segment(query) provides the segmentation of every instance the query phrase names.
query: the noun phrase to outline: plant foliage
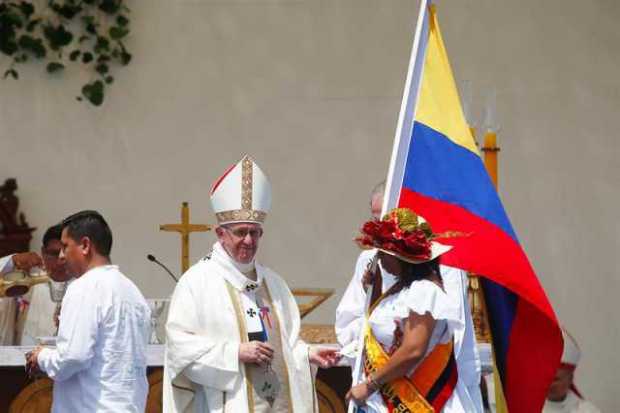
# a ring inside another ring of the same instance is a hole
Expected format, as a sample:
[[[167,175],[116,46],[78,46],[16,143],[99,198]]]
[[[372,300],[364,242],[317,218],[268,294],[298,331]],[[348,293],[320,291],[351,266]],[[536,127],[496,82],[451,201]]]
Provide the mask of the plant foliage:
[[[130,63],[132,56],[123,43],[130,34],[130,11],[123,0],[14,0],[0,0],[0,53],[10,57],[10,66],[4,70],[4,79],[10,78],[19,79],[18,66],[31,61],[44,61],[47,73],[53,74],[64,72],[67,63],[81,64],[92,72],[92,77],[81,89],[80,101],[85,99],[95,106],[99,106],[103,103],[107,86],[113,83],[112,71],[120,66],[125,66]]]

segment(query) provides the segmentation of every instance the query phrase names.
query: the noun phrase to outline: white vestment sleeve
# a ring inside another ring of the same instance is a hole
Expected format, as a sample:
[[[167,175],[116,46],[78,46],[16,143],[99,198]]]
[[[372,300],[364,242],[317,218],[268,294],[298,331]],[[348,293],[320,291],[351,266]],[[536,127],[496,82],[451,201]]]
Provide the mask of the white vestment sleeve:
[[[201,331],[197,310],[202,304],[193,296],[191,286],[184,282],[185,275],[175,289],[172,299],[166,325],[167,339],[167,366],[170,370],[170,377],[173,382],[181,374],[196,383],[223,391],[233,391],[236,381],[241,379],[241,374],[238,356],[239,343],[222,337],[218,338],[218,331],[208,332]],[[196,291],[207,299],[205,291]],[[237,326],[231,325],[230,328],[237,330]],[[227,294],[225,290],[217,294]]]
[[[14,254],[0,258],[0,274],[3,274],[12,271],[14,267],[12,258]]]
[[[55,381],[63,381],[68,379],[76,373],[90,367],[93,358],[101,309],[97,297],[97,293],[94,289],[86,290],[77,290],[69,288],[63,300],[60,316],[60,325],[55,349],[45,348],[39,353],[38,362],[39,368]]]
[[[357,341],[364,319],[364,315],[366,299],[366,294],[362,285],[362,277],[368,265],[372,258],[372,255],[362,252],[358,258],[355,267],[355,272],[336,310],[336,316],[335,327],[337,338],[341,346],[345,346],[353,342]]]
[[[213,343],[209,344],[205,343],[208,348],[205,353],[198,359],[191,363],[183,370],[183,374],[193,382],[223,391],[230,391],[234,388],[234,384],[238,377],[238,344],[224,342],[222,343]]]

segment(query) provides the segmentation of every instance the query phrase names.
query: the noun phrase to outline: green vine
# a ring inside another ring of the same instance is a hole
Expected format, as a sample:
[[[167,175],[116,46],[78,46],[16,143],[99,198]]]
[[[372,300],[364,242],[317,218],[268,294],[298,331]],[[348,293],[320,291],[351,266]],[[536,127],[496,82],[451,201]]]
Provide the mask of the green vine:
[[[11,63],[4,73],[4,78],[19,79],[18,66],[30,61],[46,61],[46,71],[51,74],[62,72],[68,62],[79,63],[92,70],[91,80],[83,85],[78,100],[86,99],[95,106],[101,105],[104,99],[106,87],[115,81],[111,70],[116,66],[127,66],[132,57],[123,42],[130,32],[129,8],[125,5],[123,0],[64,0],[14,1],[0,0],[0,52],[11,58]]]

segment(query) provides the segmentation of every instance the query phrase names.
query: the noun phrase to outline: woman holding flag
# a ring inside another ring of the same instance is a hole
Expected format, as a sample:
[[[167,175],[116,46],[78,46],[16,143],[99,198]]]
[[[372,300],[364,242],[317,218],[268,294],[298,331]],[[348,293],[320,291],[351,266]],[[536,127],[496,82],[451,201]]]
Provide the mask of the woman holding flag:
[[[364,346],[364,363],[365,381],[351,388],[347,397],[370,413],[415,412],[476,412],[477,408],[470,398],[466,388],[459,378],[453,350],[453,333],[462,323],[458,308],[445,292],[439,270],[439,256],[452,248],[436,242],[435,238],[450,236],[455,234],[434,234],[429,225],[409,209],[399,208],[391,211],[380,221],[371,221],[364,224],[356,241],[363,248],[377,248],[379,264],[382,273],[389,273],[399,280],[372,304],[368,312]]]

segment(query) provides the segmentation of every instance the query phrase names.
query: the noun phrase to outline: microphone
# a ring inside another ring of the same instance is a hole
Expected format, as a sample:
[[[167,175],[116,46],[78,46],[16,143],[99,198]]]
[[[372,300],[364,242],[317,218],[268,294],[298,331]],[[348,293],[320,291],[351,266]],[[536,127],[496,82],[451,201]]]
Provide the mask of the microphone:
[[[178,280],[175,276],[168,268],[168,267],[164,265],[164,264],[157,260],[155,256],[151,254],[148,254],[147,257],[148,260],[157,264],[160,266],[174,279],[175,283],[179,281]]]

